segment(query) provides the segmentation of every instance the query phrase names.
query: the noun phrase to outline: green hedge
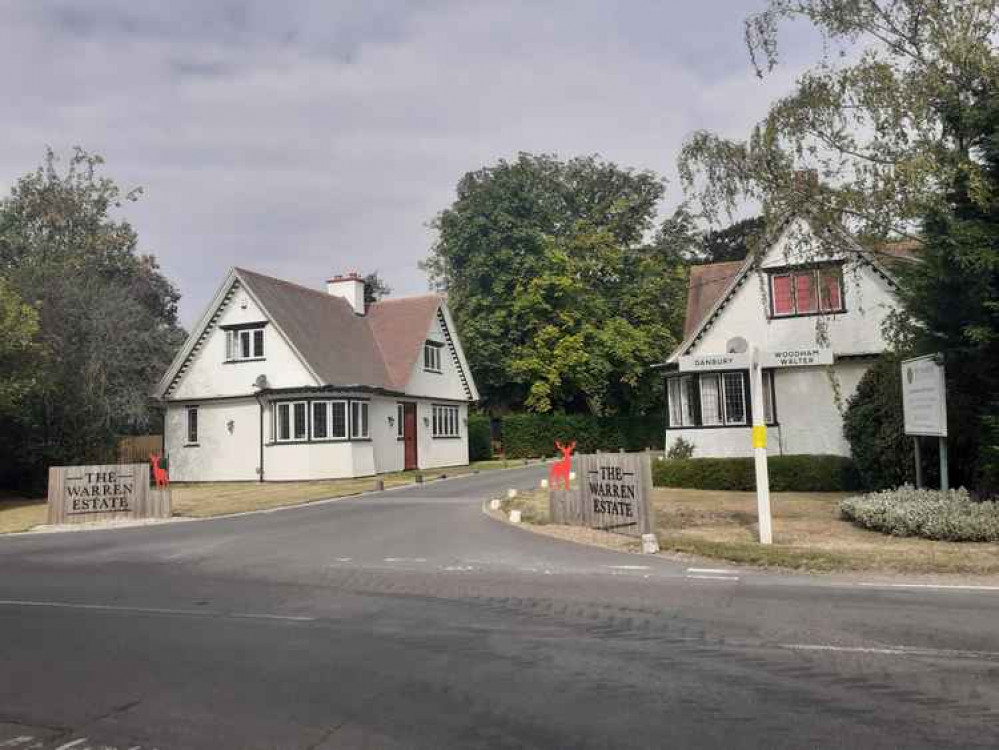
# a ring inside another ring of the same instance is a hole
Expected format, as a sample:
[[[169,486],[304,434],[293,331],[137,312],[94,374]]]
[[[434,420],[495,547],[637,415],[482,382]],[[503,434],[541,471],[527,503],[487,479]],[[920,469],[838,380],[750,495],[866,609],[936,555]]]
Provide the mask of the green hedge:
[[[665,422],[661,415],[598,418],[586,415],[546,414],[520,414],[507,416],[502,419],[502,439],[506,457],[513,458],[551,456],[557,453],[553,443],[557,440],[563,442],[576,440],[576,453],[592,453],[597,450],[608,451],[617,451],[622,448],[628,451],[639,451],[647,447],[662,448],[664,444]]]
[[[860,488],[860,479],[853,462],[845,457],[829,455],[792,455],[768,457],[768,468],[771,491],[854,491]],[[656,461],[653,465],[653,483],[657,486],[697,489],[745,491],[755,490],[755,472],[753,458],[691,458],[693,459]]]
[[[468,419],[468,434],[469,456],[470,461],[480,461],[493,459],[490,418],[483,415],[470,415]]]

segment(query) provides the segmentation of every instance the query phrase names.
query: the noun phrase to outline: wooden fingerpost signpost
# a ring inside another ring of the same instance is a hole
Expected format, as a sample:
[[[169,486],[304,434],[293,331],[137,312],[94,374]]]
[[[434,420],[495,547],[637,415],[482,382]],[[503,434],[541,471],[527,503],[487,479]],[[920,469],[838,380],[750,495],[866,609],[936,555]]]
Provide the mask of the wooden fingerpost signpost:
[[[654,513],[651,501],[652,482],[650,458],[648,452],[638,453],[606,453],[574,456],[578,486],[559,489],[555,481],[549,485],[549,501],[550,517],[553,523],[582,526],[640,538],[644,553],[657,553],[659,549],[655,533]]]
[[[828,365],[834,363],[831,349],[815,347],[763,350],[754,345],[749,353],[749,346],[743,338],[728,341],[729,354],[684,355],[678,358],[679,371],[684,372],[714,372],[728,370],[748,370],[750,381],[750,396],[752,416],[751,442],[754,456],[759,538],[761,544],[772,545],[772,518],[767,458],[767,437],[762,379],[763,369]]]

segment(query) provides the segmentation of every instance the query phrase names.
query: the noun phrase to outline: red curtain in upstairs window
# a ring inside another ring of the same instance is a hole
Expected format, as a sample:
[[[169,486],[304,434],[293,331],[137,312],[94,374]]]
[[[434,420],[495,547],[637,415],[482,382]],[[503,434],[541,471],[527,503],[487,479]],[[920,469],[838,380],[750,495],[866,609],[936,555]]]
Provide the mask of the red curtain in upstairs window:
[[[811,271],[795,273],[795,289],[797,308],[797,314],[816,312],[818,308],[815,284],[815,273]]]
[[[828,268],[822,270],[820,274],[821,294],[822,310],[825,312],[834,312],[843,310],[842,297],[842,276],[840,268]]]
[[[775,315],[789,315],[794,313],[794,306],[791,279],[791,275],[775,275],[772,279],[773,311]]]

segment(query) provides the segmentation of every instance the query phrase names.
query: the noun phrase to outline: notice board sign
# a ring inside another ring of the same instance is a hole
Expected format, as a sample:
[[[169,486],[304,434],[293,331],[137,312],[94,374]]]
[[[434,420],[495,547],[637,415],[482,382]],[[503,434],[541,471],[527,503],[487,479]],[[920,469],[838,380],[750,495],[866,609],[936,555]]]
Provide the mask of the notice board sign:
[[[170,489],[155,489],[150,487],[150,469],[148,463],[50,467],[48,490],[48,524],[83,523],[106,520],[169,517],[171,513]]]
[[[648,454],[589,454],[576,456],[576,460],[580,497],[580,508],[583,524],[592,528],[638,537],[654,532],[654,524],[651,497],[652,484],[650,459]]]
[[[904,431],[905,435],[947,437],[947,429],[945,371],[942,362],[942,356],[937,354],[904,360],[901,365],[901,376],[904,418]]]

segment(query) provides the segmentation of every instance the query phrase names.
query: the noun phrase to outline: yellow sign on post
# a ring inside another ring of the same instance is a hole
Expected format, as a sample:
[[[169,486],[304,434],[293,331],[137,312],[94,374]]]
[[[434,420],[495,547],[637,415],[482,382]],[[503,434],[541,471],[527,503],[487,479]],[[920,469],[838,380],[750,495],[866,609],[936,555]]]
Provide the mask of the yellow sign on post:
[[[759,448],[766,448],[766,425],[757,425],[752,427],[752,446],[754,449]]]

